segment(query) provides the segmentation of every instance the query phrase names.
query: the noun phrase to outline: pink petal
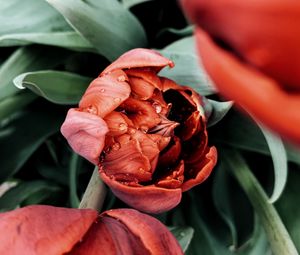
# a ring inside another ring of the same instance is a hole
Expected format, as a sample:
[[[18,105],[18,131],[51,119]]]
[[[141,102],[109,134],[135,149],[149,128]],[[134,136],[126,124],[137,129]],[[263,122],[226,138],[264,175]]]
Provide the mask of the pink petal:
[[[109,131],[106,124],[104,120],[96,115],[85,112],[82,112],[75,109],[70,109],[63,124],[61,128],[61,132],[68,142],[74,151],[88,160],[94,164],[98,164],[99,160],[98,159],[101,152],[104,146],[105,138],[106,133]]]
[[[153,50],[140,48],[138,48],[129,51],[125,53],[116,60],[103,71],[99,76],[103,76],[115,70],[121,69],[142,68],[146,67],[152,69],[152,70],[157,72],[163,68],[163,67],[168,66],[173,67],[174,63],[157,52]]]
[[[29,254],[36,255],[51,255],[64,254],[72,249],[73,246],[83,237],[97,217],[97,212],[93,210],[83,210],[62,208],[58,208],[50,206],[45,206],[37,205],[35,206],[30,206],[19,209],[13,211],[0,214],[0,229],[2,233],[0,236],[0,254],[11,255]]]
[[[78,106],[85,111],[87,111],[97,115],[103,118],[108,114],[114,110],[123,102],[129,97],[131,91],[130,87],[127,82],[128,78],[126,74],[121,70],[116,70],[108,75],[101,77],[95,79],[89,86],[82,98]]]
[[[123,201],[134,208],[141,211],[148,213],[161,213],[169,210],[173,208],[178,205],[181,199],[181,194],[182,192],[180,188],[174,189],[168,189],[157,187],[153,185],[147,186],[130,186],[119,182],[107,176],[104,171],[100,167],[99,172],[102,179],[111,189],[114,194]]]

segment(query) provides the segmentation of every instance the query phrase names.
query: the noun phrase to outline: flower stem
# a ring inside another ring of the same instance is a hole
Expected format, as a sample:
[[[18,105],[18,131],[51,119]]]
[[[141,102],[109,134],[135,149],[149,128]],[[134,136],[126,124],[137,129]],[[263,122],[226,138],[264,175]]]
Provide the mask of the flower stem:
[[[265,230],[272,250],[274,255],[297,255],[298,253],[293,242],[290,237],[274,206],[268,201],[268,197],[240,154],[236,151],[227,149],[226,151],[226,155],[223,159],[228,165],[228,169],[234,176],[238,181],[241,186],[247,195],[255,210],[260,219]]]
[[[95,168],[92,175],[84,194],[80,203],[79,206],[80,209],[84,209],[88,208],[90,209],[94,209],[100,212],[106,195],[106,188],[104,184],[100,178],[99,177],[98,171],[98,167],[95,167]]]

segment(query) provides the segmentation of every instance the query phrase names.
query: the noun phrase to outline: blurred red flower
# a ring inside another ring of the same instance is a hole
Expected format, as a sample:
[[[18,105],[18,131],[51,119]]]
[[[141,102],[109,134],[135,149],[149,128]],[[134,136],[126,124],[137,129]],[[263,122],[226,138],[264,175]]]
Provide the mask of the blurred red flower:
[[[95,164],[99,166],[99,172],[103,180],[112,190],[116,196],[136,209],[152,213],[159,213],[175,207],[181,201],[181,193],[204,181],[208,177],[216,163],[217,155],[215,147],[209,147],[206,128],[206,119],[203,107],[203,99],[192,88],[177,85],[174,81],[156,74],[165,66],[173,67],[174,63],[153,50],[141,49],[135,49],[124,54],[104,70],[89,86],[82,98],[77,109],[70,109],[62,126],[61,131],[68,141],[73,150]]]
[[[29,255],[60,255],[65,254],[98,255],[99,253],[112,255],[125,254],[139,254],[176,255],[183,254],[181,247],[175,238],[163,224],[156,219],[152,217],[132,209],[118,209],[106,211],[99,215],[96,210],[86,209],[75,209],[61,208],[49,206],[35,205],[37,206],[30,206],[4,213],[0,213],[0,230],[2,234],[0,236],[0,254],[13,255],[18,255],[22,254]]]
[[[300,24],[300,2],[291,0],[284,1],[276,0],[267,0],[263,1],[257,0],[248,1],[232,0],[217,0],[213,1],[197,0],[183,0],[182,4],[188,16],[197,26],[196,33],[197,46],[203,63],[208,73],[222,94],[229,99],[233,99],[241,107],[245,109],[255,118],[286,138],[300,144],[300,71],[300,34],[299,30]]]

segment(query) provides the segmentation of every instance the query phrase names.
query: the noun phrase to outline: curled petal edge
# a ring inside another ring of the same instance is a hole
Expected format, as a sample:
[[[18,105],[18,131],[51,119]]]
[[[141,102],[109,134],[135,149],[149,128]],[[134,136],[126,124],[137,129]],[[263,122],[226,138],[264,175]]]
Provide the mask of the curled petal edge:
[[[101,170],[101,166],[99,166],[99,173],[102,179],[111,189],[114,194],[124,202],[138,210],[148,213],[153,213],[158,214],[169,210],[173,208],[178,205],[181,200],[182,194],[181,188],[173,189],[169,189],[157,187],[153,185],[147,186],[128,186],[117,181],[109,177]]]

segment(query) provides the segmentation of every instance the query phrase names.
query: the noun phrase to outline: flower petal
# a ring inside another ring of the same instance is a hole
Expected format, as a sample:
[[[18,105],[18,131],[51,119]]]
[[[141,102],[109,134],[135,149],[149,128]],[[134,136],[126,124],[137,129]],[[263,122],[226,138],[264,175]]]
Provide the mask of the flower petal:
[[[240,56],[248,62],[278,81],[282,87],[294,88],[300,91],[300,51],[299,47],[300,43],[300,35],[299,31],[300,23],[300,1],[263,0],[244,1],[236,0],[217,0],[213,1],[193,0],[184,0],[183,5],[190,16],[196,23],[207,31],[213,37],[221,40]],[[234,12],[234,19],[231,17]]]
[[[106,133],[109,131],[106,124],[104,120],[96,115],[85,112],[82,112],[75,109],[70,109],[62,126],[61,127],[61,132],[68,141],[68,142],[74,151],[88,160],[94,164],[98,164],[99,160],[98,159],[101,152],[104,146],[105,138]]]
[[[88,209],[84,210],[61,208],[49,206],[35,205],[17,209],[13,211],[0,214],[0,229],[2,233],[0,236],[0,254],[12,255],[21,254],[44,254],[51,255],[64,254],[72,249],[73,246],[83,237],[97,217],[97,211]]]
[[[121,70],[116,70],[108,75],[101,77],[99,77],[92,81],[82,98],[78,106],[83,110],[97,115],[103,118],[108,114],[114,110],[123,102],[129,97],[131,91],[130,87],[127,82],[128,78],[126,74]]]
[[[145,68],[143,67],[149,68],[156,72],[157,72],[166,66],[174,67],[174,63],[170,60],[164,57],[159,53],[156,51],[148,49],[138,48],[129,51],[125,53],[116,60],[103,71],[100,75],[101,76],[105,75],[115,70],[123,69],[140,68]]]
[[[144,80],[140,78],[134,77],[129,77],[129,81],[132,92],[135,96],[137,98],[141,100],[146,100],[150,98],[152,96],[155,89],[153,86]]]
[[[146,132],[149,129],[160,123],[161,120],[159,116],[156,112],[154,108],[151,104],[151,103],[145,101],[141,101],[133,98],[128,98],[121,106],[121,108],[125,110],[127,114],[127,115],[134,124],[137,129],[140,129]]]
[[[215,147],[212,147],[208,148],[207,152],[203,158],[197,162],[191,165],[187,166],[186,165],[185,171],[188,171],[188,175],[193,177],[186,179],[186,180],[181,187],[183,192],[184,192],[201,183],[206,180],[211,173],[213,169],[217,162],[217,151]]]
[[[109,131],[108,135],[111,136],[116,136],[121,135],[127,132],[129,126],[133,126],[132,120],[131,122],[126,115],[120,112],[113,111],[104,117],[104,121],[105,121],[108,127]]]
[[[180,246],[175,238],[163,224],[156,219],[152,217],[132,209],[117,209],[107,211],[101,214],[98,221],[90,230],[85,237],[83,241],[76,246],[71,254],[73,255],[80,254],[85,254],[94,255],[99,254],[99,250],[103,254],[115,255],[122,254],[143,254],[147,255],[156,254],[176,255],[183,254]]]
[[[255,69],[242,63],[235,57],[217,46],[204,31],[197,29],[196,37],[204,66],[222,94],[229,99],[233,99],[241,107],[246,109],[253,117],[262,122],[275,131],[294,142],[300,144],[300,116],[299,112],[300,106],[300,94],[289,94],[280,88],[280,84],[259,72]]]
[[[174,189],[168,189],[157,187],[153,185],[143,186],[131,186],[119,182],[107,176],[104,171],[103,172],[100,167],[99,172],[102,179],[111,189],[114,194],[120,199],[129,205],[138,210],[148,213],[161,213],[169,210],[173,208],[178,205],[181,199],[181,192],[182,192],[180,188]]]

